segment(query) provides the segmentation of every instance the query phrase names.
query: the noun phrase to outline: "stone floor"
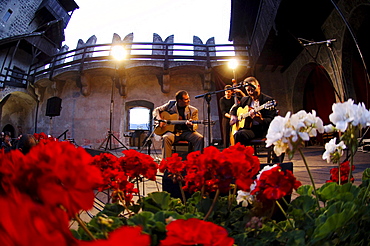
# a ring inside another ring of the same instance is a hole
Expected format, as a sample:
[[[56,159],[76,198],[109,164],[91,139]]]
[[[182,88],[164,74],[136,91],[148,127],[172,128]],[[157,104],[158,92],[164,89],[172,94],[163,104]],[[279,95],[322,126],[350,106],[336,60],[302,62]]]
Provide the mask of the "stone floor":
[[[317,188],[323,185],[330,177],[330,169],[336,166],[323,160],[322,159],[322,155],[325,150],[323,146],[310,146],[304,148],[302,151],[305,157]],[[362,173],[366,168],[370,168],[370,152],[364,151],[358,151],[355,156],[354,160],[355,170],[352,172],[355,179],[355,184],[359,185],[361,182]],[[307,170],[301,155],[297,152],[291,160],[285,158],[284,162],[293,162],[293,173],[295,177],[305,185],[311,183]],[[109,194],[100,193],[96,196],[94,208],[90,211],[81,213],[81,218],[86,221],[90,220],[91,216],[96,214],[108,200]],[[143,196],[151,192],[161,190],[161,179],[160,172],[156,182],[152,181],[145,181],[140,187],[140,191]],[[149,150],[150,155],[155,159],[159,160],[161,155],[159,149]],[[266,163],[267,158],[265,153],[261,152],[259,158],[261,163]],[[121,150],[110,151],[117,156],[122,156]],[[77,222],[71,222],[71,228],[77,228]],[[185,149],[179,149],[179,154],[183,154],[185,156],[186,146]],[[138,151],[148,154],[148,149],[138,150]],[[292,200],[298,195],[294,192],[292,196]]]

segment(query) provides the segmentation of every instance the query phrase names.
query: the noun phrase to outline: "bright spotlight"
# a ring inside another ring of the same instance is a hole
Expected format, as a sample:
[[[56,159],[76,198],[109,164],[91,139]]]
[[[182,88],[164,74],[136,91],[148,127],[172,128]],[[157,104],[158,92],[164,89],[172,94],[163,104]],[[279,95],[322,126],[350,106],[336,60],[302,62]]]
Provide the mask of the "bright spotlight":
[[[115,59],[119,61],[124,60],[127,54],[127,53],[124,47],[122,46],[124,45],[114,45],[116,46],[112,46],[111,51],[111,53],[114,58]]]
[[[231,59],[228,64],[231,69],[235,70],[236,69],[238,65],[238,61],[235,59]]]

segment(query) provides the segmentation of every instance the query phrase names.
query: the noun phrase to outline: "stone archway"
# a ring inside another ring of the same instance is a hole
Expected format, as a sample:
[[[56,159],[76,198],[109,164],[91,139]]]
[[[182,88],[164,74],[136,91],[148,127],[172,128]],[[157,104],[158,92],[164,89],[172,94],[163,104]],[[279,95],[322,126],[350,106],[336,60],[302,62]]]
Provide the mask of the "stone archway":
[[[314,63],[311,63],[304,66],[298,74],[295,83],[293,99],[294,112],[304,109],[305,111],[310,112],[314,109],[319,117],[323,120],[325,124],[329,124],[329,115],[331,111],[332,104],[336,102],[335,94],[335,90],[328,74],[324,67]]]
[[[345,81],[349,92],[348,98],[353,98],[356,103],[363,102],[368,108],[370,105],[370,95],[369,72],[364,68],[370,69],[370,48],[368,44],[370,43],[370,38],[367,31],[370,29],[370,6],[366,5],[361,5],[354,10],[349,18],[349,22],[356,37],[357,45],[354,41],[347,27],[343,39],[343,64],[342,64]],[[363,59],[361,59],[360,52],[361,52]]]
[[[317,115],[323,120],[324,124],[330,124],[329,116],[332,112],[332,106],[336,101],[335,92],[329,76],[322,66],[315,66],[307,78],[305,85],[304,91],[303,102],[303,109],[308,112],[315,110]]]
[[[37,105],[36,100],[28,94],[23,92],[16,91],[9,94],[2,100],[0,104],[1,110],[1,117],[0,124],[1,126],[10,125],[14,127],[14,138],[21,134],[25,134],[34,133],[35,129],[35,119],[36,115],[35,112]]]

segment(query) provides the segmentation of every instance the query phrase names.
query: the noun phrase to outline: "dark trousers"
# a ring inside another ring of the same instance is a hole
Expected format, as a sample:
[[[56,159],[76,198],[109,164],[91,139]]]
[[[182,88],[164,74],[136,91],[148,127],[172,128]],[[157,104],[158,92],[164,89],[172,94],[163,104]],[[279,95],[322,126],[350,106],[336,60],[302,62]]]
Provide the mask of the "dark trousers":
[[[243,145],[249,145],[249,141],[255,138],[260,138],[265,137],[266,133],[263,128],[262,126],[256,125],[249,128],[240,128],[234,135],[235,143],[240,143]]]
[[[223,146],[225,147],[229,147],[230,143],[230,130],[231,132],[230,124],[230,119],[225,117],[223,117],[222,120],[222,128],[223,142]]]

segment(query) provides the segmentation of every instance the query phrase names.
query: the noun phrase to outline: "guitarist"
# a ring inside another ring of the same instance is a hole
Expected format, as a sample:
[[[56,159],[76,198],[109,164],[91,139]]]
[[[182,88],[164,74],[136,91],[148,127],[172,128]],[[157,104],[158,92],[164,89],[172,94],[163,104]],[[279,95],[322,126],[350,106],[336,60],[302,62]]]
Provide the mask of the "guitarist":
[[[166,120],[161,117],[162,112],[166,112],[171,115],[176,114],[177,116],[177,120],[186,120],[184,124],[179,124],[175,125],[174,132],[167,132],[162,135],[162,159],[172,156],[172,144],[180,140],[186,140],[192,143],[195,151],[201,151],[204,147],[204,142],[203,137],[200,133],[196,131],[197,125],[191,123],[198,120],[198,109],[190,105],[190,98],[186,90],[181,90],[176,93],[175,98],[177,100],[171,100],[163,105],[158,107],[154,109],[153,114],[154,120],[159,121],[159,127],[166,127],[166,122],[160,120]]]
[[[238,129],[234,135],[235,144],[239,142],[244,145],[248,145],[250,140],[256,138],[261,138],[266,136],[269,125],[276,114],[276,111],[274,110],[263,109],[257,112],[254,112],[253,109],[258,107],[268,102],[273,100],[273,98],[265,94],[261,93],[261,89],[260,84],[255,77],[249,77],[244,80],[245,89],[248,95],[240,100],[239,104],[232,107],[230,111],[231,118],[230,119],[230,124],[231,126],[237,123],[238,120],[237,115],[238,108],[241,107],[249,110],[250,116],[245,119],[245,123],[243,127]]]

